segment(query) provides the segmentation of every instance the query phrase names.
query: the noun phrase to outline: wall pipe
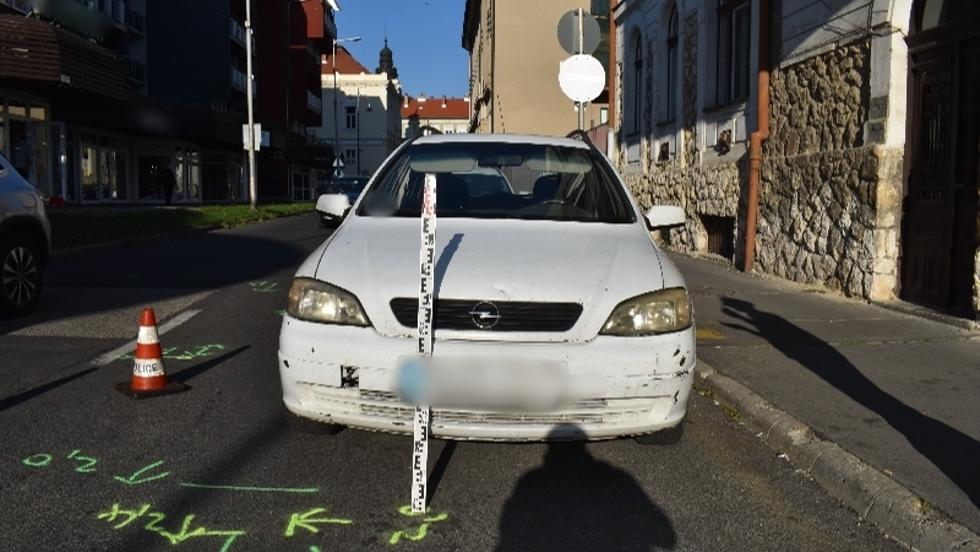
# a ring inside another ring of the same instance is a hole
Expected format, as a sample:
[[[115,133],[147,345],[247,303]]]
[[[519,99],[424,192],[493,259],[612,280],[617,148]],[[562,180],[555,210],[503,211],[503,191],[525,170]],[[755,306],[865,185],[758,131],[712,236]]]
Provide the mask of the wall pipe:
[[[761,177],[762,153],[762,144],[769,136],[770,109],[769,94],[770,62],[770,0],[758,0],[759,9],[758,62],[757,96],[757,130],[750,135],[748,192],[745,227],[745,243],[742,270],[746,272],[752,271],[754,265],[758,211],[758,196]]]

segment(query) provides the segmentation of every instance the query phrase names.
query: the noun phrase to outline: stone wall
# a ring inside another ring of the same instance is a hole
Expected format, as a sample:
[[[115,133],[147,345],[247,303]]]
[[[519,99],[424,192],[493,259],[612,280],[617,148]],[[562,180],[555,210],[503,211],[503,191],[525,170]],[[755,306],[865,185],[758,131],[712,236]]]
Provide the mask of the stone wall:
[[[770,87],[771,103],[770,135],[765,144],[760,185],[756,256],[758,269],[787,279],[821,284],[859,298],[886,299],[894,297],[897,283],[897,266],[902,180],[902,150],[864,145],[862,130],[868,116],[870,71],[870,41],[862,40],[772,72]]]
[[[709,215],[739,218],[739,201],[742,179],[741,163],[705,167],[683,168],[673,164],[654,165],[646,175],[626,175],[625,179],[644,212],[652,205],[675,205],[684,207],[687,219],[685,227],[671,230],[668,236],[663,236],[669,245],[682,249],[702,252],[707,250],[707,234],[699,215]],[[732,240],[737,239],[733,233]]]

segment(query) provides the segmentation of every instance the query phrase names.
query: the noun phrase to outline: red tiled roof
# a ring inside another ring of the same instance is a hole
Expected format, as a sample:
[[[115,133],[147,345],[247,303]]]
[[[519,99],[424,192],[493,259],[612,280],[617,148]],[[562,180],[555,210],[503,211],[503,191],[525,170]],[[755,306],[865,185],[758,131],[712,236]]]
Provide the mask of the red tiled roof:
[[[371,74],[374,73],[366,68],[352,56],[348,50],[341,46],[337,46],[337,70],[339,74]],[[332,55],[325,55],[322,57],[321,70],[321,74],[333,74],[334,67]]]
[[[470,103],[467,98],[432,97],[426,98],[414,98],[406,96],[401,108],[401,116],[405,119],[416,115],[421,119],[460,119],[465,121],[469,119]]]

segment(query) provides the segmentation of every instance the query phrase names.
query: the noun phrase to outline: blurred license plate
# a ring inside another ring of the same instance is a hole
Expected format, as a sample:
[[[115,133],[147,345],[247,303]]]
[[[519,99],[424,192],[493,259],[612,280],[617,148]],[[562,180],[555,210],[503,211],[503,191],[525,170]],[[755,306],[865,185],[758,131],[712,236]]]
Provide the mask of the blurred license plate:
[[[561,404],[567,387],[567,368],[564,362],[515,359],[455,358],[406,356],[399,359],[398,376],[398,396],[405,402],[411,404],[425,404],[431,406],[476,409],[553,410]]]

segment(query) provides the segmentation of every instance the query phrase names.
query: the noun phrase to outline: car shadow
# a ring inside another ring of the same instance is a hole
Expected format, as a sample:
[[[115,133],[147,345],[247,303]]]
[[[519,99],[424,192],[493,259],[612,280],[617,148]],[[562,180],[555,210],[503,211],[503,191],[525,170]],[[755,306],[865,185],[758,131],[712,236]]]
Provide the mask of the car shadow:
[[[918,411],[886,392],[873,382],[833,346],[778,315],[759,310],[750,302],[723,296],[723,312],[745,324],[722,323],[729,327],[750,333],[767,340],[775,348],[832,386],[852,400],[877,414],[894,429],[903,435],[916,450],[938,468],[967,495],[974,505],[980,507],[980,469],[976,466],[980,455],[980,442],[952,427]]]
[[[500,538],[496,551],[556,550],[590,550],[603,551],[673,549],[676,545],[677,536],[666,513],[652,502],[636,480],[626,472],[597,459],[590,454],[584,442],[554,442],[549,444],[542,465],[521,478],[504,507],[499,524]],[[549,434],[556,438],[581,430],[572,424],[560,424]]]
[[[159,239],[133,246],[119,245],[75,253],[52,260],[45,275],[45,291],[37,308],[27,316],[0,319],[0,336],[33,326],[131,307],[149,305],[203,290],[220,288],[241,283],[262,280],[282,271],[295,269],[327,236],[315,230],[315,223],[304,217],[311,227],[309,232],[298,232],[295,227],[288,228],[278,240],[267,235],[272,231],[257,228],[228,232],[195,233]],[[289,284],[282,282],[282,296],[286,293]]]

